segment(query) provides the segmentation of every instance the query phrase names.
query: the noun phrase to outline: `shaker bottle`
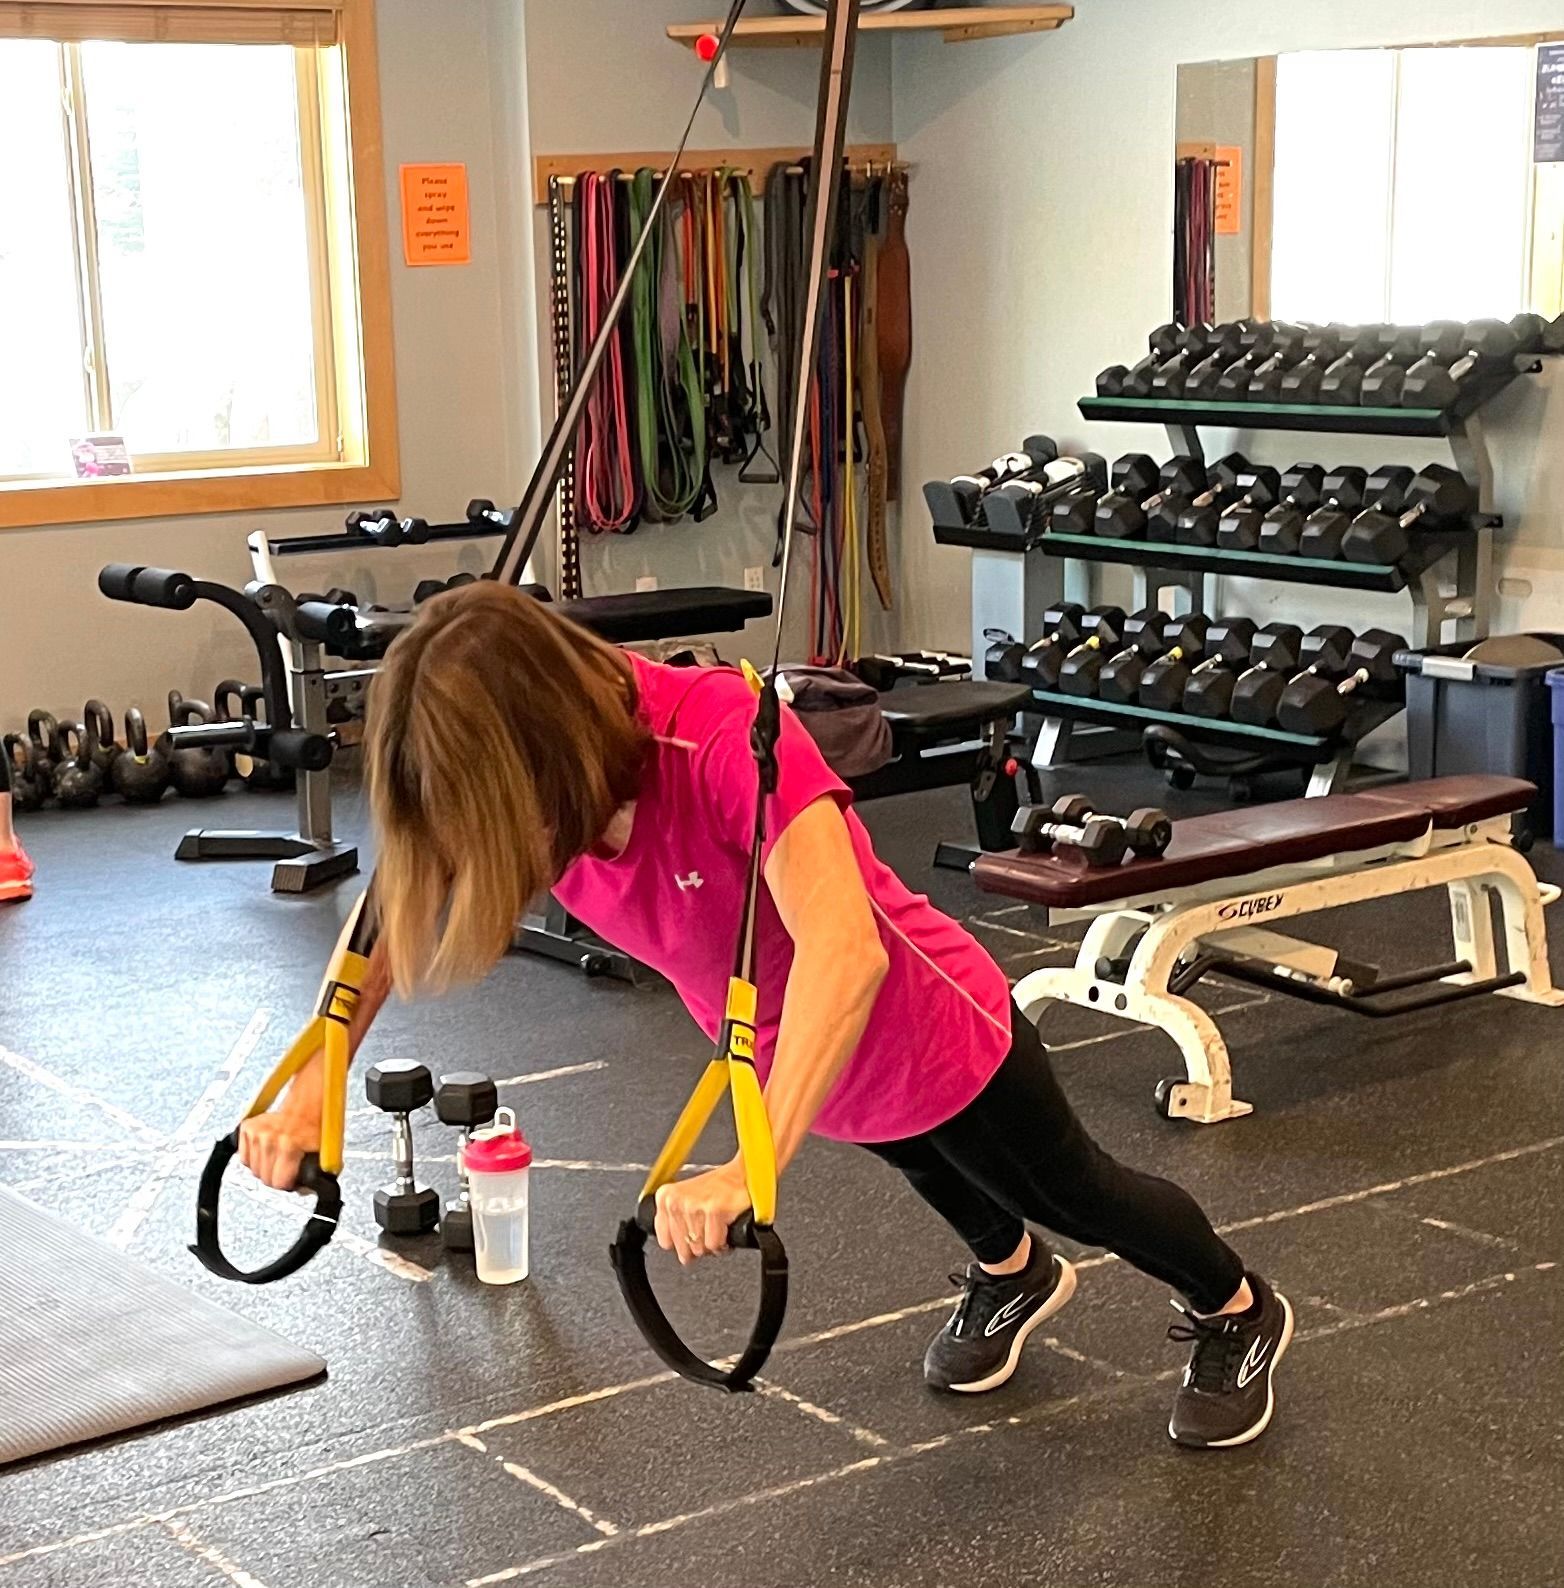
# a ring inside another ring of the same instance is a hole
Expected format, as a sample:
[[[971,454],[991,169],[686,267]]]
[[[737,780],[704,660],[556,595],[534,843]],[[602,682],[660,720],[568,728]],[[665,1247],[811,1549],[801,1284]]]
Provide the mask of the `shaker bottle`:
[[[529,1270],[529,1170],[533,1152],[517,1126],[513,1110],[500,1107],[491,1123],[471,1136],[462,1156],[469,1181],[477,1275],[482,1282],[508,1285],[526,1278]]]

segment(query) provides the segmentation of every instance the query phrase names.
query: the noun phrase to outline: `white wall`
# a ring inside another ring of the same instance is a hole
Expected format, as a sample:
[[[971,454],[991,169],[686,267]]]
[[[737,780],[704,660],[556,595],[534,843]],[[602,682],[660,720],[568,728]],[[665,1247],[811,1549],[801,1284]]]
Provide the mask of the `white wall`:
[[[715,15],[724,7],[687,0],[588,0],[526,0],[530,132],[534,153],[669,151],[677,144],[704,70],[691,52],[664,37],[666,24]],[[634,589],[638,577],[655,577],[661,586],[704,584],[742,585],[746,568],[763,568],[767,588],[776,593],[777,577],[771,567],[779,487],[740,487],[734,468],[718,466],[713,469],[720,510],[700,524],[643,525],[631,535],[582,536],[582,574],[588,595]],[[700,149],[809,145],[813,139],[819,51],[787,49],[738,49],[730,52],[731,86],[710,98],[697,118],[689,146]],[[891,137],[891,53],[888,40],[860,40],[848,140],[879,143]],[[539,209],[535,234],[539,325],[544,331],[542,387],[546,412],[552,413],[553,382],[548,335],[546,215]],[[807,596],[807,569],[801,559],[791,597],[801,618]],[[893,619],[866,623],[866,634],[879,644],[891,633]],[[767,376],[775,419],[775,367],[768,349]],[[552,528],[540,572],[553,575]],[[791,650],[805,630],[788,622]],[[870,591],[866,618],[879,610]]]
[[[526,174],[526,126],[519,7],[511,0],[381,0],[379,33],[404,510],[433,519],[458,517],[470,496],[517,500],[536,449],[538,412],[530,320],[531,258],[518,244],[516,173]],[[96,591],[96,571],[110,560],[171,567],[239,585],[250,576],[244,536],[257,527],[286,536],[340,527],[345,507],[80,525],[0,532],[0,723],[9,731],[36,705],[76,717],[86,696],[102,695],[117,714],[135,700],[159,723],[162,698],[171,686],[204,699],[227,673],[256,676],[255,660],[238,624],[208,606],[176,614],[109,602]],[[467,267],[413,270],[401,265],[397,166],[419,161],[463,161],[469,166],[474,258]],[[285,577],[297,587],[351,586],[366,600],[404,599],[418,578],[487,566],[494,542],[467,543],[457,560],[449,549],[289,561]]]
[[[1376,5],[1250,0],[1079,0],[1076,19],[1054,34],[951,46],[924,37],[897,40],[895,63],[895,129],[903,155],[914,165],[910,218],[917,355],[911,377],[907,431],[909,482],[951,475],[1041,430],[1112,457],[1133,447],[1166,451],[1161,430],[1085,425],[1074,406],[1102,367],[1131,355],[1168,311],[1176,65],[1312,48],[1417,42],[1558,28],[1559,0],[1380,0]],[[1553,373],[1523,382],[1493,405],[1489,422],[1507,528],[1500,534],[1502,589],[1494,626],[1564,627],[1564,458],[1564,393]],[[968,553],[934,546],[925,521],[910,514],[903,538],[904,639],[955,645],[968,633]],[[1409,623],[1408,602],[1271,584],[1228,592],[1232,607],[1268,619],[1276,607],[1299,620]],[[1351,446],[1339,437],[1240,437],[1251,457],[1283,465],[1312,448],[1322,463],[1449,459],[1440,449],[1389,440]]]

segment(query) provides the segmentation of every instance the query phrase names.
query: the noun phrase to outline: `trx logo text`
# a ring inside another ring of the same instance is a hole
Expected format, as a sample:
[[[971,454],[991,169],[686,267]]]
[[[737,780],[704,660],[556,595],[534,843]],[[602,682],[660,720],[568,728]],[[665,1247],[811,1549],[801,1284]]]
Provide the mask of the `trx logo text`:
[[[1251,918],[1271,913],[1281,905],[1284,895],[1278,893],[1258,896],[1222,906],[1218,912],[1219,918],[1225,920],[1238,920]]]

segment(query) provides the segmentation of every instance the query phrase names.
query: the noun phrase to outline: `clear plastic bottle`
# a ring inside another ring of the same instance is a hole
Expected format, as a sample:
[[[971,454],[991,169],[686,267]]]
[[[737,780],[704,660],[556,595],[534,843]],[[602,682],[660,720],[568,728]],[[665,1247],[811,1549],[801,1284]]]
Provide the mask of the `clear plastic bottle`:
[[[510,1284],[526,1279],[529,1272],[529,1182],[532,1153],[509,1108],[499,1108],[492,1122],[471,1137],[462,1156],[470,1187],[477,1277],[489,1284]]]

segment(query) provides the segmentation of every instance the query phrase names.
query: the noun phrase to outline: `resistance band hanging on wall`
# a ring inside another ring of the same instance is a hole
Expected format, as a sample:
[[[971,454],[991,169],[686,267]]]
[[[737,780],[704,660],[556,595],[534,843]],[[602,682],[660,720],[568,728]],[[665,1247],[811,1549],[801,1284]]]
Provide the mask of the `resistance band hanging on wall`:
[[[1203,157],[1179,158],[1175,168],[1175,225],[1173,283],[1173,316],[1175,323],[1184,326],[1214,322],[1216,281],[1215,236],[1216,193],[1218,161]]]

